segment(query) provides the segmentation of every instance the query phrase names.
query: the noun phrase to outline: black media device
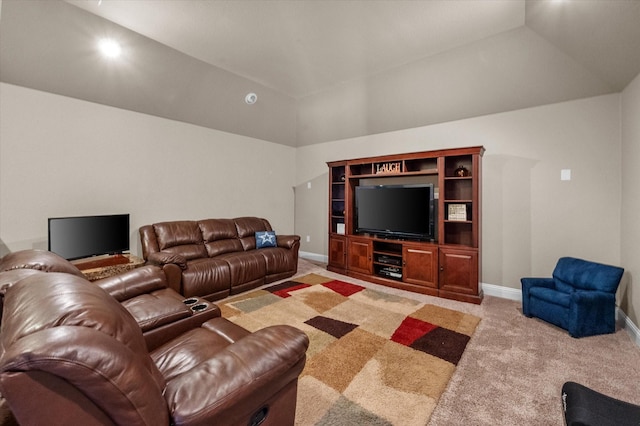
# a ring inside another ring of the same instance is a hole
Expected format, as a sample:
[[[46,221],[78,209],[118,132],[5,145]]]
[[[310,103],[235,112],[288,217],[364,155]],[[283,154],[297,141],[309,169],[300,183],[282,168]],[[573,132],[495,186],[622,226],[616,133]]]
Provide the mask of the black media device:
[[[355,188],[355,211],[356,233],[362,234],[367,233],[386,238],[414,239],[424,241],[436,241],[436,203],[433,184],[413,184],[411,185],[393,185],[359,186]]]
[[[66,259],[71,260],[106,254],[119,254],[129,251],[130,247],[129,227],[130,223],[129,214],[120,214],[116,215],[85,216],[48,218],[48,249]]]

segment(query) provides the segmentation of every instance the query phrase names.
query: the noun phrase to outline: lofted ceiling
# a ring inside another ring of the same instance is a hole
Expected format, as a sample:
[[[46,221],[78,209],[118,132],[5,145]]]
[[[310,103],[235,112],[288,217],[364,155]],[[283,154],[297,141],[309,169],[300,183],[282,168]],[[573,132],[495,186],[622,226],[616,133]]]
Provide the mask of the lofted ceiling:
[[[65,0],[0,0],[0,81],[280,143],[297,146],[417,126],[621,91],[640,71],[640,0],[244,0]],[[103,34],[119,40],[123,47],[122,64],[100,60],[92,50],[97,38]],[[247,92],[258,93],[258,103],[249,107],[242,101]]]
[[[117,0],[89,1],[67,0],[73,4],[203,61],[258,82],[295,98],[301,98],[324,90],[340,82],[361,78],[502,32],[524,25],[524,3],[520,1],[396,1],[382,0],[340,1],[170,1],[166,2]]]

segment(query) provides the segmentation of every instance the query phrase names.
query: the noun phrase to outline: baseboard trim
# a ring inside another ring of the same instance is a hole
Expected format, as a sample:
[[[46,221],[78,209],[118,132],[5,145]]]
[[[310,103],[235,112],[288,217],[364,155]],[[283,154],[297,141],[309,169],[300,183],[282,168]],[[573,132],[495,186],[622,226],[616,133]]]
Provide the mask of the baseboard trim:
[[[518,301],[522,301],[522,294],[521,289],[518,289],[491,284],[486,283],[482,283],[482,287],[484,295]],[[620,327],[628,333],[635,344],[640,348],[640,330],[622,310],[616,307],[616,320]],[[328,262],[328,256],[310,252],[299,251],[299,257],[317,262],[326,263]]]
[[[630,336],[632,340],[640,348],[640,330],[622,310],[616,307],[616,318],[618,323],[622,329],[625,329]]]
[[[520,289],[517,289],[506,287],[485,283],[482,283],[482,288],[485,295],[518,301],[522,301],[522,294]]]
[[[326,263],[328,263],[328,256],[310,252],[299,251],[299,257],[309,260],[317,262]]]

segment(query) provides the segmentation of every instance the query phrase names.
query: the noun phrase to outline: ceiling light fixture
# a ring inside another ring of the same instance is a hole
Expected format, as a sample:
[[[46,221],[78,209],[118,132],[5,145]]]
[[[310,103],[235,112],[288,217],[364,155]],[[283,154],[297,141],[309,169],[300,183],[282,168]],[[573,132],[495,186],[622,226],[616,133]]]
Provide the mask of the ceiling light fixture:
[[[245,102],[249,105],[255,104],[257,100],[257,94],[256,94],[252,92],[252,93],[247,94],[245,98]]]
[[[100,50],[105,57],[110,58],[116,58],[120,55],[122,50],[119,43],[112,39],[101,39],[98,45]]]

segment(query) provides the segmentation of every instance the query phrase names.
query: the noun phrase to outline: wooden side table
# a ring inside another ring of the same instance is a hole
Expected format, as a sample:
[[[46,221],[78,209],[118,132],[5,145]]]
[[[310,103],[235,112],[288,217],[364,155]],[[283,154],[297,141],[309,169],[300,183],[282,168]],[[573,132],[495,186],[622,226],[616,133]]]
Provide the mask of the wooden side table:
[[[116,275],[136,268],[141,266],[145,263],[143,259],[130,254],[124,254],[120,255],[114,255],[98,256],[94,258],[86,259],[82,259],[72,262],[85,276],[90,281],[94,281]]]

